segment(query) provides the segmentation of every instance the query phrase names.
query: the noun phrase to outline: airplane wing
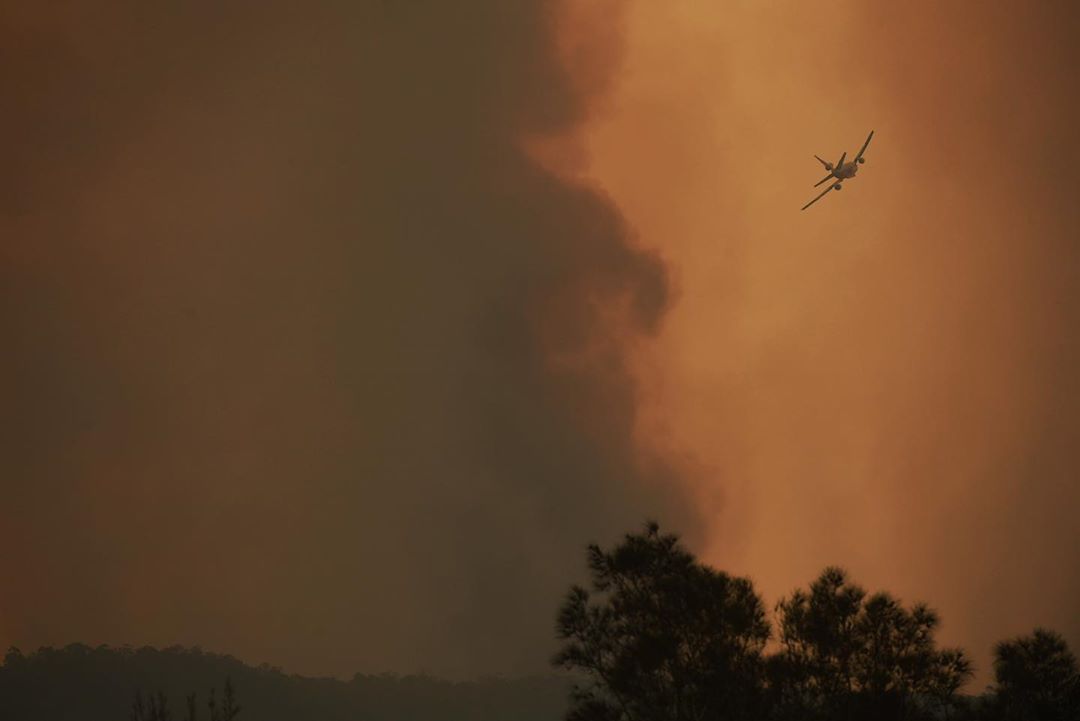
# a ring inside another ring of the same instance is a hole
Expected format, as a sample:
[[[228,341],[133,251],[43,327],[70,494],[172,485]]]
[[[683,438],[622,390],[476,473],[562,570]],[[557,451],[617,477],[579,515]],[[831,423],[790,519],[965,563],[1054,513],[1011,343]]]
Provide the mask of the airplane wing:
[[[834,189],[839,183],[835,184],[831,184],[820,194],[804,206],[800,210],[805,210],[820,199],[830,191]]]
[[[861,158],[870,142],[875,131],[871,130],[869,135],[864,144],[856,156],[856,162]]]
[[[813,187],[817,187],[826,182],[827,181],[835,179],[834,175],[831,172],[821,180],[819,182],[815,183]]]

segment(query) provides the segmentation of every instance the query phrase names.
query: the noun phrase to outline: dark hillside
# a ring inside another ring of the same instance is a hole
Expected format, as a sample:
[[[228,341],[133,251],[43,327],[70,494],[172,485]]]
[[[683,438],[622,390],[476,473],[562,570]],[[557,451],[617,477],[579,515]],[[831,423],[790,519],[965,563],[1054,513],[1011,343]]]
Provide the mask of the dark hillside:
[[[566,711],[569,682],[559,678],[494,679],[458,684],[426,677],[356,676],[350,681],[300,677],[267,667],[254,668],[232,657],[208,653],[197,649],[111,648],[74,644],[61,649],[44,648],[26,656],[12,649],[0,667],[0,717],[6,721],[114,721],[127,718],[136,690],[166,692],[174,720],[183,718],[185,695],[196,691],[201,714],[206,717],[205,705],[210,688],[216,688],[219,698],[226,676],[232,679],[242,711],[240,721],[350,720],[377,721],[557,721]]]

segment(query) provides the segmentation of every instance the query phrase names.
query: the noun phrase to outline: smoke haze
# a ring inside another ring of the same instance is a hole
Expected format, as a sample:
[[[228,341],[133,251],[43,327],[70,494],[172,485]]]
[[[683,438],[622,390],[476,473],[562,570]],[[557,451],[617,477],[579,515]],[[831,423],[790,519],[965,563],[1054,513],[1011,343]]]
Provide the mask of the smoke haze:
[[[617,32],[589,50],[556,40],[562,16],[553,2],[464,2],[181,3],[39,6],[8,4],[1,13],[4,165],[0,198],[4,501],[0,506],[0,644],[25,647],[69,643],[196,644],[309,674],[423,670],[453,676],[538,671],[546,668],[557,602],[582,569],[584,545],[636,526],[650,513],[694,534],[697,524],[670,465],[634,449],[635,388],[625,359],[630,343],[655,332],[671,299],[662,262],[637,247],[619,212],[599,191],[544,171],[523,149],[528,142],[570,140],[618,53]]]
[[[728,3],[685,0],[664,5],[636,3],[628,19],[627,52],[610,113],[589,125],[590,166],[649,244],[668,257],[680,299],[642,365],[648,377],[646,418],[662,443],[694,457],[703,470],[698,495],[724,499],[710,514],[707,561],[754,577],[770,603],[831,563],[847,566],[857,581],[929,603],[943,612],[943,640],[969,649],[977,664],[976,690],[987,678],[992,643],[1046,624],[1080,645],[1079,482],[1080,441],[1078,224],[1080,107],[1074,81],[1080,14],[1072,3]],[[851,157],[871,129],[877,130],[858,177],[801,214],[823,172],[812,153],[835,160],[845,148]]]
[[[944,641],[968,648],[986,682],[991,643],[1045,624],[1080,646],[1080,484],[1078,169],[1080,113],[1075,87],[1080,17],[1074,3],[679,1],[664,2],[316,2],[299,9],[277,2],[33,5],[0,9],[0,131],[6,140],[0,177],[0,454],[0,645],[191,643],[308,674],[422,670],[453,676],[544,670],[559,596],[583,572],[583,544],[610,539],[653,515],[716,566],[753,577],[769,604],[830,564],[846,565],[856,581],[939,609]],[[823,171],[811,155],[852,154],[872,127],[877,132],[859,176],[802,214]]]

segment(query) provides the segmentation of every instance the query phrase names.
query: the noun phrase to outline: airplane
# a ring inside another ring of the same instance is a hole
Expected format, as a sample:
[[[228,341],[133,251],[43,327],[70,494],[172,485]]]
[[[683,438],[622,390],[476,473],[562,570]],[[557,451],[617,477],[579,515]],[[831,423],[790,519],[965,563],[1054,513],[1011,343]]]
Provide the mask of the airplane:
[[[813,186],[817,187],[828,181],[836,180],[820,194],[800,209],[805,210],[832,190],[842,190],[842,180],[853,178],[857,173],[858,165],[867,162],[863,155],[875,132],[872,130],[858,153],[852,161],[845,163],[846,150],[841,156],[835,166],[815,155],[814,157],[822,164],[829,174]]]

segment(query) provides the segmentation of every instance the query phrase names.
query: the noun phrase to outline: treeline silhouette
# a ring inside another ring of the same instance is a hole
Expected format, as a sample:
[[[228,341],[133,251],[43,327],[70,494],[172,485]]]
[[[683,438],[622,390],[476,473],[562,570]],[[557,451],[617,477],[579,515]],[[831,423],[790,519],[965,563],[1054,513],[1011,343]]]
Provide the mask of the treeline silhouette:
[[[622,543],[608,551],[592,544],[586,554],[593,588],[572,587],[558,614],[557,631],[564,644],[552,663],[583,674],[587,680],[575,686],[568,721],[743,721],[929,721],[933,719],[985,719],[989,721],[1080,721],[1080,678],[1075,657],[1059,634],[1038,628],[1032,635],[999,643],[994,651],[995,685],[980,697],[963,696],[959,690],[972,674],[970,660],[961,649],[939,649],[934,638],[940,617],[923,603],[907,607],[887,593],[869,594],[838,568],[828,568],[807,588],[778,601],[774,614],[775,632],[763,602],[748,579],[733,577],[704,565],[682,547],[676,534],[661,534],[658,524],[648,523],[643,533],[626,535]]]
[[[1060,635],[1044,629],[998,644],[994,650],[994,684],[979,697],[960,693],[973,671],[965,651],[937,647],[938,615],[923,603],[906,606],[888,593],[867,593],[840,568],[828,567],[809,586],[779,600],[771,615],[749,579],[731,576],[701,563],[681,545],[678,535],[662,533],[654,522],[607,551],[593,544],[586,551],[592,589],[573,585],[557,613],[556,632],[562,646],[551,662],[572,676],[453,683],[422,676],[356,676],[350,681],[299,677],[268,666],[252,668],[231,657],[182,648],[92,648],[77,644],[58,650],[44,648],[28,655],[10,649],[0,667],[0,721],[75,719],[94,721],[121,718],[125,706],[132,721],[238,721],[277,721],[293,720],[436,721],[817,721],[1080,721],[1080,674],[1076,658]],[[212,689],[201,705],[196,689]],[[225,678],[220,704],[214,688]]]
[[[75,644],[60,649],[46,648],[25,655],[14,649],[8,651],[0,668],[0,721],[120,721],[133,718],[136,693],[143,698],[143,721],[148,721],[151,698],[163,700],[170,720],[187,720],[189,697],[195,692],[198,721],[209,720],[207,689],[220,688],[227,678],[235,689],[235,703],[242,710],[234,721],[506,721],[552,721],[565,715],[570,682],[557,676],[516,679],[493,679],[456,683],[424,676],[356,675],[349,681],[291,675],[269,666],[251,667],[230,656],[176,647],[166,649],[91,647]]]

